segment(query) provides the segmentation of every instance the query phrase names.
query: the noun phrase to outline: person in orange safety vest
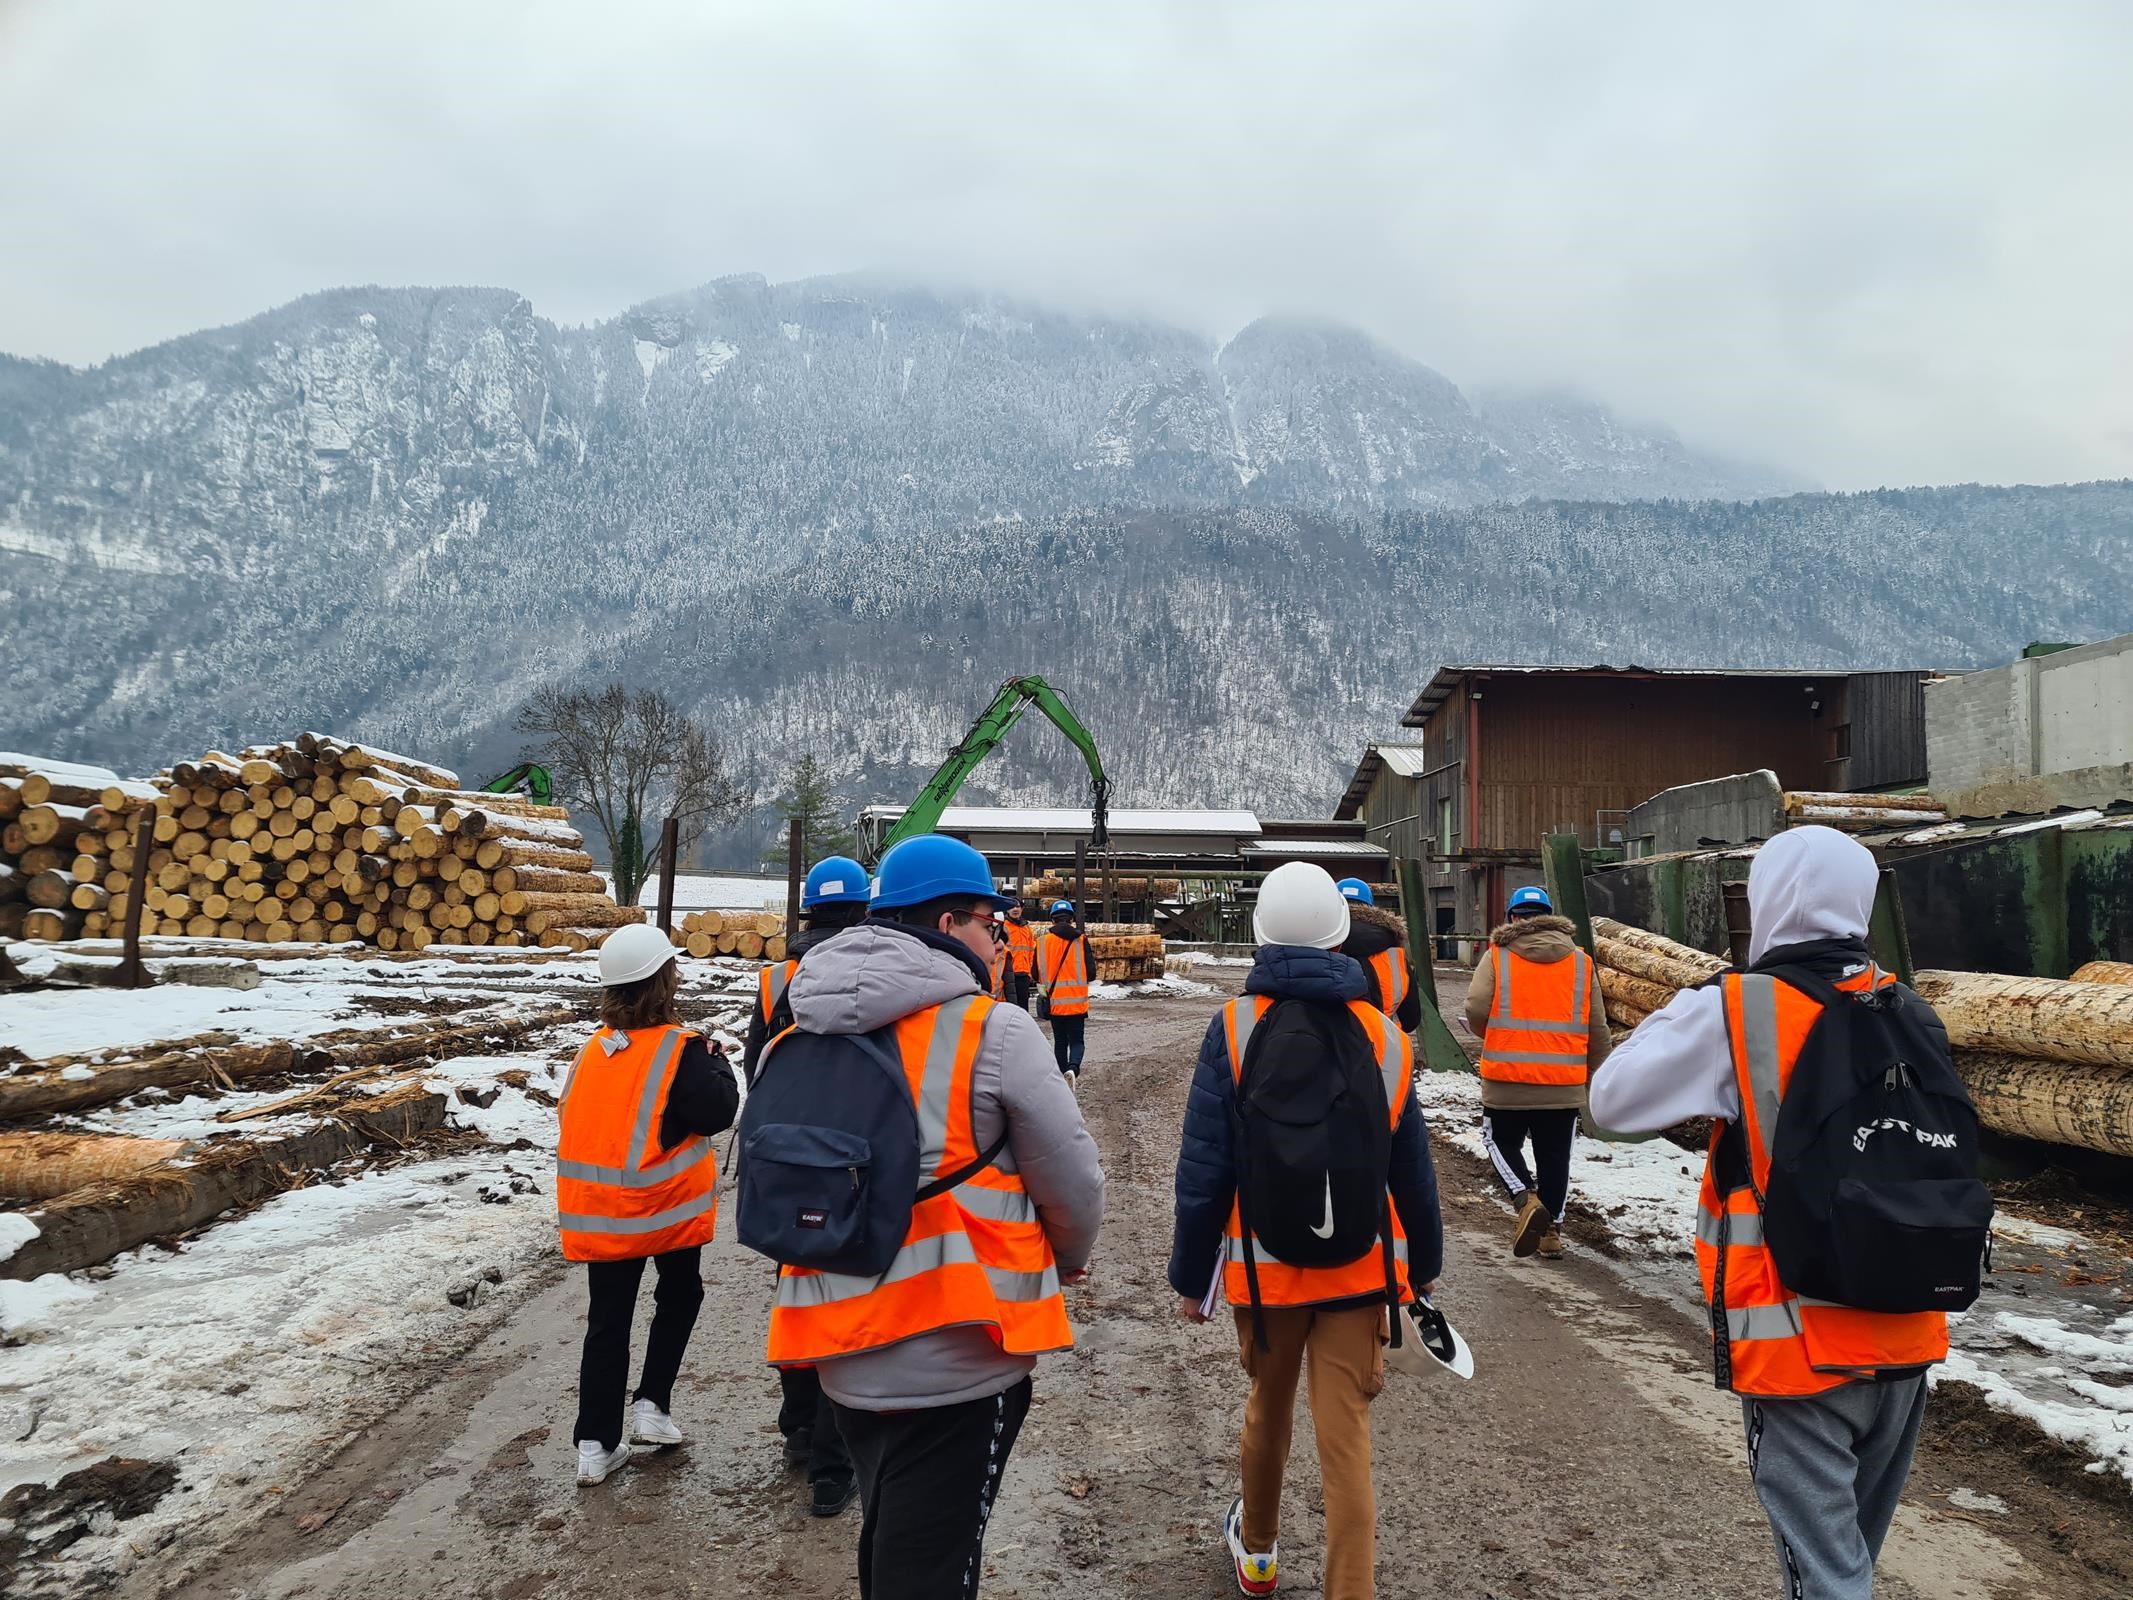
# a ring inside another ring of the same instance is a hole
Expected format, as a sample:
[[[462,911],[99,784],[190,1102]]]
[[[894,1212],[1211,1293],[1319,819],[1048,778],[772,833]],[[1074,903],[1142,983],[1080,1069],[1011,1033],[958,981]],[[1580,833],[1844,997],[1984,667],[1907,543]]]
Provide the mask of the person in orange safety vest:
[[[1010,959],[1007,988],[1002,997],[1025,1011],[1029,1009],[1037,947],[1038,932],[1028,924],[1023,903],[1019,899],[1010,905],[1006,914],[1006,928]]]
[[[1037,941],[1036,969],[1039,1016],[1051,1025],[1056,1066],[1074,1088],[1084,1060],[1092,965],[1087,941],[1076,920],[1073,905],[1061,899],[1051,907],[1052,925]]]
[[[1480,1063],[1485,1145],[1517,1211],[1513,1232],[1513,1255],[1559,1258],[1574,1145],[1590,1072],[1605,1060],[1612,1042],[1592,960],[1576,944],[1574,923],[1554,913],[1545,889],[1529,885],[1511,894],[1506,922],[1494,931],[1470,981],[1465,1010],[1468,1026],[1485,1041]],[[1530,1143],[1534,1169],[1528,1170],[1524,1153]]]
[[[567,1260],[586,1262],[589,1304],[581,1361],[579,1414],[575,1427],[580,1485],[598,1484],[638,1449],[681,1444],[686,1438],[671,1414],[671,1392],[704,1294],[698,1261],[715,1228],[718,1175],[712,1137],[733,1124],[740,1087],[721,1049],[680,1024],[674,1005],[679,979],[675,948],[665,932],[642,924],[616,929],[601,946],[602,1024],[576,1057],[560,1099],[556,1194],[562,1249]],[[656,1267],[655,1307],[642,1373],[625,1419],[631,1329],[645,1260]]]
[[[1699,1208],[1696,1250],[1712,1312],[1714,1352],[1720,1384],[1741,1395],[1752,1480],[1774,1535],[1787,1593],[1811,1600],[1868,1600],[1879,1552],[1903,1494],[1927,1398],[1926,1370],[1948,1353],[1944,1312],[1873,1312],[1808,1300],[1787,1289],[1762,1241],[1760,1196],[1767,1181],[1775,1118],[1823,1002],[1760,968],[1807,968],[1841,990],[1859,992],[1893,981],[1875,965],[1865,939],[1879,875],[1873,855],[1831,828],[1806,826],[1782,831],[1758,852],[1750,871],[1750,970],[1680,994],[1625,1037],[1591,1085],[1591,1113],[1600,1126],[1626,1132],[1664,1129],[1698,1116],[1715,1119]],[[1716,1292],[1721,1239],[1726,1253],[1723,1296]]]
[[[976,1168],[959,1183],[914,1205],[904,1244],[882,1277],[848,1277],[790,1266],[781,1267],[766,1350],[774,1365],[814,1369],[857,1469],[863,1513],[858,1555],[859,1593],[868,1600],[925,1600],[978,1593],[986,1521],[1031,1400],[1036,1357],[1072,1344],[1063,1290],[1083,1278],[1102,1218],[1103,1175],[1095,1146],[1028,1013],[990,998],[993,914],[1004,903],[979,852],[947,836],[920,835],[899,843],[881,861],[869,919],[812,952],[787,990],[796,1030],[814,1035],[862,1035],[909,1079],[924,1178]],[[773,1041],[765,1056],[772,1074],[781,1042]]]

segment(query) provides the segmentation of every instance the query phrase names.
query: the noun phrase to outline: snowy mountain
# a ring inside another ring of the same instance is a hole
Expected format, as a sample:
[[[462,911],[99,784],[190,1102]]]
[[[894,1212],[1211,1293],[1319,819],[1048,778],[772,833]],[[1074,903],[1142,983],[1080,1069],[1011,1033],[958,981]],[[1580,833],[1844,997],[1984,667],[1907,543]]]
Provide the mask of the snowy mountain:
[[[1464,396],[1450,381],[1345,329],[1268,319],[1217,350],[1191,334],[846,279],[780,286],[737,278],[587,328],[556,328],[509,291],[342,290],[81,371],[0,357],[0,597],[18,647],[0,694],[0,742],[143,768],[212,744],[327,725],[477,771],[514,755],[509,719],[533,684],[627,674],[700,702],[761,789],[813,747],[855,800],[901,797],[1009,672],[1041,670],[1061,685],[1103,741],[1122,803],[1231,801],[1311,814],[1327,804],[1364,738],[1384,731],[1435,661],[1454,657],[1823,665],[1961,664],[2002,658],[2032,637],[2087,637],[2127,626],[2133,485],[1737,499],[1774,485],[1574,399]],[[1013,796],[1076,791],[1057,740],[1035,729],[974,788]]]

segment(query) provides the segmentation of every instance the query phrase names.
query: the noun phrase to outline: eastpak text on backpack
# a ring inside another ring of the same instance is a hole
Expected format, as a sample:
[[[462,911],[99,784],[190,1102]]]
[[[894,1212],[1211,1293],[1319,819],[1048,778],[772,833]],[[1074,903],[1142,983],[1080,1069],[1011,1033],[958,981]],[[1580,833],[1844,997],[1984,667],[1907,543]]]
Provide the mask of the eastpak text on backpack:
[[[1006,1131],[972,1163],[921,1186],[921,1137],[909,1079],[897,1057],[894,1027],[863,1035],[818,1035],[791,1028],[766,1047],[740,1122],[741,1159],[737,1188],[737,1229],[742,1244],[784,1265],[864,1278],[884,1275],[907,1237],[914,1205],[947,1192],[992,1164],[1007,1144]]]
[[[1803,967],[1772,966],[1766,973],[1821,1002],[1823,1009],[1800,1051],[1781,1101],[1766,1194],[1761,1197],[1766,1243],[1781,1280],[1793,1293],[1861,1310],[1896,1313],[1964,1310],[1979,1296],[1993,1210],[1990,1192],[1977,1176],[1978,1124],[1974,1106],[1954,1066],[1944,1030],[1928,1004],[1901,983],[1854,993]]]
[[[1254,1241],[1285,1265],[1310,1268],[1349,1265],[1378,1248],[1383,1254],[1387,1304],[1398,1304],[1388,1192],[1392,1132],[1384,1079],[1369,1040],[1347,1004],[1286,998],[1273,1003],[1252,1028],[1232,1101],[1232,1130],[1244,1264],[1256,1339],[1265,1342]],[[1393,1339],[1399,1341],[1399,1317],[1393,1318]]]

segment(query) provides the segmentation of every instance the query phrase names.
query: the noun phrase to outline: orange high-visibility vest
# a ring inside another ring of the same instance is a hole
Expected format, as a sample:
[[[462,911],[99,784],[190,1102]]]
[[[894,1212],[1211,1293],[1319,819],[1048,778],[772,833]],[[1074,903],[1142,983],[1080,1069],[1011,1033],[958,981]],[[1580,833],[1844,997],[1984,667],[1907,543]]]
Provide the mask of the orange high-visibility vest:
[[[767,1028],[773,1023],[775,1012],[800,964],[796,957],[764,966],[759,974],[758,983],[759,993],[758,1000],[759,1012]]]
[[[696,1034],[675,1025],[627,1032],[603,1028],[581,1049],[560,1101],[556,1196],[563,1253],[570,1260],[592,1261],[637,1258],[708,1243],[713,1238],[716,1219],[717,1166],[712,1140],[694,1135],[669,1151],[659,1147],[659,1126],[683,1047]]]
[[[1823,1009],[1817,1000],[1772,975],[1731,973],[1723,981],[1724,1011],[1742,1109],[1740,1132],[1750,1167],[1746,1182],[1721,1193],[1717,1171],[1724,1121],[1715,1124],[1700,1192],[1695,1249],[1710,1315],[1719,1384],[1741,1394],[1801,1398],[1886,1370],[1942,1361],[1949,1348],[1943,1312],[1887,1313],[1854,1309],[1795,1295],[1782,1282],[1764,1240],[1761,1197],[1767,1188],[1780,1106],[1795,1064]],[[1896,981],[1876,967],[1836,985],[1854,992]]]
[[[1545,1085],[1574,1085],[1586,1082],[1593,962],[1582,950],[1573,950],[1568,959],[1538,963],[1497,944],[1490,946],[1489,957],[1494,964],[1495,993],[1478,1070],[1483,1079]]]
[[[904,1244],[880,1278],[846,1276],[782,1266],[770,1321],[768,1360],[780,1366],[803,1366],[872,1350],[951,1326],[983,1326],[1008,1354],[1032,1355],[1068,1348],[1073,1343],[1056,1263],[1035,1203],[1021,1182],[1011,1148],[1003,1148],[992,1164],[947,1192],[915,1205]],[[994,1000],[970,994],[914,1013],[895,1024],[898,1049],[919,1119],[921,1184],[973,1163],[983,1152],[972,1133],[972,1070]]]
[[[1378,1008],[1389,1017],[1396,1013],[1409,991],[1409,969],[1404,948],[1394,946],[1379,952],[1364,963],[1376,989]]]
[[[990,963],[991,985],[991,994],[996,998],[1005,995],[1004,983],[1008,960],[1008,949],[1006,945],[996,940],[995,947]]]
[[[1307,1305],[1384,1293],[1385,1281],[1382,1240],[1375,1240],[1369,1252],[1356,1261],[1337,1267],[1297,1267],[1280,1262],[1255,1235],[1252,1246],[1263,1307]],[[1413,1047],[1394,1022],[1363,1000],[1347,1002],[1369,1038],[1384,1081],[1392,1127],[1396,1130],[1413,1089]],[[1246,1050],[1252,1030],[1274,1004],[1270,996],[1251,995],[1229,1002],[1222,1011],[1234,1084],[1241,1083]],[[1224,1283],[1227,1298],[1234,1307],[1251,1304],[1240,1204],[1233,1200],[1226,1231]],[[1407,1240],[1396,1208],[1390,1206],[1394,1271],[1401,1301],[1411,1300]]]
[[[1026,922],[1011,919],[1006,923],[1013,972],[1029,976],[1034,970],[1037,948],[1037,931]]]
[[[1051,1016],[1085,1015],[1089,1009],[1089,979],[1084,938],[1078,935],[1065,940],[1050,931],[1038,944],[1037,960],[1039,978],[1049,996]]]

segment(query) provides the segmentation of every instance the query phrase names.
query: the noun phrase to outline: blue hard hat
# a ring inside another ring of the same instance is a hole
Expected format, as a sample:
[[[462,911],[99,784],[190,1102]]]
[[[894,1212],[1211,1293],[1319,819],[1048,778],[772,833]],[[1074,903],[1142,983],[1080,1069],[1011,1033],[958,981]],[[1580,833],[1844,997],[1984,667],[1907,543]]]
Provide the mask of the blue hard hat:
[[[1343,897],[1351,901],[1367,905],[1374,905],[1374,896],[1368,884],[1362,880],[1352,877],[1339,880],[1337,886]]]
[[[998,893],[989,865],[981,854],[967,843],[944,835],[929,834],[910,837],[892,848],[882,861],[872,887],[871,904],[882,910],[906,908],[949,897],[965,897],[986,902],[988,909],[1003,909],[1013,901]]]
[[[804,882],[800,904],[802,911],[812,910],[821,905],[867,903],[869,899],[869,884],[867,872],[856,860],[842,856],[832,856],[815,865],[808,873]]]
[[[1049,913],[1055,917],[1063,913],[1070,916],[1074,914],[1074,908],[1072,904],[1064,899],[1053,903]]]
[[[1525,911],[1552,912],[1553,906],[1549,896],[1544,888],[1537,886],[1528,886],[1517,889],[1510,897],[1507,910],[1513,914]]]

